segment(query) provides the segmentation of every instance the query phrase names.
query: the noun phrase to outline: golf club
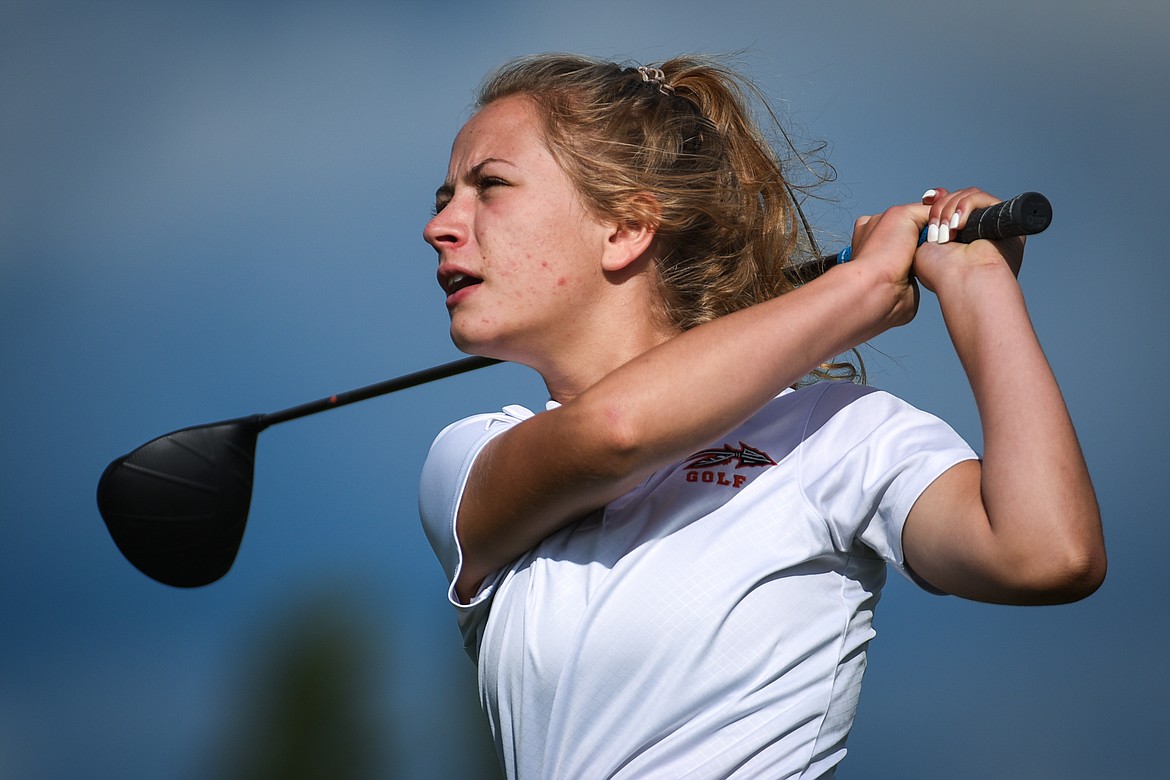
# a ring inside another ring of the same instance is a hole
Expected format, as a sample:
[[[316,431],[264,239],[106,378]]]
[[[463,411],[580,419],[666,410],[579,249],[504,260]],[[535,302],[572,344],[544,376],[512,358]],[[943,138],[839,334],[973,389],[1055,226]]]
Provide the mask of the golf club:
[[[259,432],[273,425],[498,363],[490,358],[470,357],[268,414],[260,414],[185,428],[163,435],[112,461],[98,480],[97,506],[117,547],[135,567],[157,581],[178,587],[198,587],[218,580],[230,569],[240,546],[251,501],[255,451]]]
[[[112,461],[102,473],[97,490],[98,509],[117,547],[136,568],[157,581],[177,587],[197,587],[214,582],[227,573],[239,552],[251,500],[256,446],[259,433],[273,425],[498,363],[494,358],[470,357],[268,414],[260,414],[185,428],[163,435]],[[1042,232],[1051,221],[1051,206],[1040,193],[1025,193],[1010,200],[971,213],[967,227],[951,240],[968,243],[980,238],[996,239]],[[851,260],[850,247],[835,255],[828,255],[787,269],[795,282],[808,282],[834,265]]]

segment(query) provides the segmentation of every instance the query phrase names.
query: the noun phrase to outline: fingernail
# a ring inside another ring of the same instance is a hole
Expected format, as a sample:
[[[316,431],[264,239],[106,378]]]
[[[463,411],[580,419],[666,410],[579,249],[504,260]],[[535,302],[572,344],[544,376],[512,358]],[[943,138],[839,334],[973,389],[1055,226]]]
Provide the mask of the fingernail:
[[[944,244],[950,241],[950,230],[949,225],[945,224],[939,225],[938,236],[938,244]]]
[[[922,200],[926,200],[935,197],[937,194],[937,190],[932,188],[925,191],[921,197]]]
[[[960,216],[961,212],[957,211],[952,215],[949,225],[950,229],[957,229],[959,224]]]
[[[938,241],[939,231],[940,227],[938,223],[932,222],[928,225],[927,242],[931,243],[935,243]]]

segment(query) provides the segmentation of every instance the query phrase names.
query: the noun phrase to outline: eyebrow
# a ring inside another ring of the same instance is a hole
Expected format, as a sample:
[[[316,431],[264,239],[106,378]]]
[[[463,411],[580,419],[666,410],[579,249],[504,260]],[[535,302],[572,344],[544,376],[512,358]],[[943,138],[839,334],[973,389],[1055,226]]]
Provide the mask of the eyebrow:
[[[503,158],[489,157],[481,161],[472,167],[468,173],[468,178],[473,180],[478,178],[483,168],[492,163],[500,163],[515,167],[513,163]],[[454,196],[455,184],[449,180],[441,185],[435,192],[436,202],[444,199],[449,200]]]

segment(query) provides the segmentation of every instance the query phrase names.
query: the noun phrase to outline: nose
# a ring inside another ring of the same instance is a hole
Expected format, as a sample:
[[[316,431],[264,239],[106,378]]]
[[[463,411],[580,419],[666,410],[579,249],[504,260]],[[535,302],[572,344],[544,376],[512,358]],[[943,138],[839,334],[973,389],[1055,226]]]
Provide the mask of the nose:
[[[437,251],[441,251],[445,248],[452,248],[463,243],[467,232],[466,221],[458,212],[458,207],[453,198],[424,225],[423,236],[424,240]]]

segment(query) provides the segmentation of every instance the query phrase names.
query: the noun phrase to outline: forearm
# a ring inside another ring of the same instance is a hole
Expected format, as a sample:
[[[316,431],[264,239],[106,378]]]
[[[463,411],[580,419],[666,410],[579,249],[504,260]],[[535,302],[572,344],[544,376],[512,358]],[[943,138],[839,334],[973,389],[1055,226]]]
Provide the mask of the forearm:
[[[731,314],[682,334],[627,363],[590,388],[579,400],[592,405],[590,415],[613,424],[628,460],[620,469],[651,469],[684,456],[737,426],[783,389],[795,383],[819,365],[913,315],[908,286],[882,281],[860,265],[839,267],[823,277],[780,298]],[[689,406],[685,419],[662,414],[663,406],[683,390]]]

